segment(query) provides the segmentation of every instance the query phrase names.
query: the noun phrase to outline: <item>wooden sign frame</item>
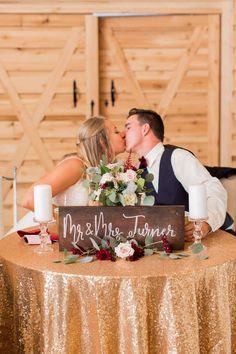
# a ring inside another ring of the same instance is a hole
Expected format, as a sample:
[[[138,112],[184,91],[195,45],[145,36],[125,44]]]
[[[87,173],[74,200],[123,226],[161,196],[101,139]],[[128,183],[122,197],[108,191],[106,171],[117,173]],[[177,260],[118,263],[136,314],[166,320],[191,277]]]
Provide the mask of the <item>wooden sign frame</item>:
[[[161,235],[165,234],[173,250],[180,250],[184,249],[184,206],[180,205],[170,206],[150,206],[104,207],[87,206],[71,207],[59,207],[59,250],[63,251],[66,247],[69,251],[75,244],[87,250],[92,248],[92,244],[90,238],[93,238],[99,245],[103,237],[112,237],[119,241],[121,237],[130,240],[135,239],[140,244],[144,245],[145,241],[145,236],[150,235],[153,237],[153,242],[157,242],[156,247],[161,250],[162,246]]]

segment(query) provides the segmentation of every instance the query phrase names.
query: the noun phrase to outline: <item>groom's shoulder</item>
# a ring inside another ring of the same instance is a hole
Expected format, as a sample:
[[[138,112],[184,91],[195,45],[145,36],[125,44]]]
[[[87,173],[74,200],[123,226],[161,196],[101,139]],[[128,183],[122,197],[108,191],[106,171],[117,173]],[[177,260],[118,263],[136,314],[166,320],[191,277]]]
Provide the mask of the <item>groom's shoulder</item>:
[[[192,154],[193,155],[195,154],[191,151],[183,147],[178,146],[170,144],[164,144],[164,147],[166,151],[170,151],[172,152],[177,149],[183,151],[185,151]]]

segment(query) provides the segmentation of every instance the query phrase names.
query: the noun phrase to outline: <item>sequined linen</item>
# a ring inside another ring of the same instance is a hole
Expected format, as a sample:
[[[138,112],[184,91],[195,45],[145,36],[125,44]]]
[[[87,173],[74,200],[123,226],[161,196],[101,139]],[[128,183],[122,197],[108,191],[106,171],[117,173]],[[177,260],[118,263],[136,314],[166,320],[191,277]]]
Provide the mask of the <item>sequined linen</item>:
[[[87,354],[193,354],[220,354],[229,354],[236,353],[236,238],[218,230],[203,241],[208,248],[209,259],[201,262],[192,256],[181,260],[163,260],[157,255],[143,258],[136,262],[128,262],[120,260],[114,263],[109,261],[97,261],[87,264],[73,264],[67,265],[52,262],[63,258],[63,253],[58,253],[58,245],[54,245],[55,251],[51,255],[44,256],[33,253],[33,246],[28,246],[14,234],[7,237],[0,241],[0,311],[0,353],[19,353],[72,354],[76,353]]]

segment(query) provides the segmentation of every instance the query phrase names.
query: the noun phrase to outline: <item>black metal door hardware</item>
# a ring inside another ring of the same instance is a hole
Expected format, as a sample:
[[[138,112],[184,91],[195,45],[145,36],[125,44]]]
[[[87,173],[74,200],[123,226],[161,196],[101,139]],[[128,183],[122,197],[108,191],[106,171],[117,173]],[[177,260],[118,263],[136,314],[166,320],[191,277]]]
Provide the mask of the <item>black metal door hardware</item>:
[[[91,116],[95,115],[94,114],[94,107],[95,103],[92,99],[90,104],[91,108]]]
[[[78,99],[77,97],[78,91],[76,81],[75,79],[73,82],[73,101],[74,109],[77,105],[77,103]]]
[[[111,80],[111,92],[110,90],[111,98],[112,106],[115,106],[116,96],[116,92],[114,80]]]

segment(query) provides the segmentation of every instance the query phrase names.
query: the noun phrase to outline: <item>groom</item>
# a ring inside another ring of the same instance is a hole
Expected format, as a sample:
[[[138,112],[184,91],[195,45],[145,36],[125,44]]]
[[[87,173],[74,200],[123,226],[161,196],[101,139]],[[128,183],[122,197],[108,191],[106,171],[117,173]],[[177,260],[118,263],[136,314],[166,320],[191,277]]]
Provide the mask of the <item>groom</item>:
[[[155,204],[164,205],[168,205],[180,204],[185,205],[185,210],[188,211],[188,187],[191,185],[204,183],[206,189],[207,195],[208,221],[203,223],[203,238],[211,231],[214,231],[220,228],[225,221],[227,204],[227,194],[219,180],[211,176],[205,168],[192,153],[184,149],[173,146],[163,145],[164,135],[164,125],[160,116],[155,111],[149,110],[132,108],[129,112],[125,126],[126,144],[126,150],[137,153],[139,157],[144,156],[147,164],[148,172],[154,174],[153,187],[153,194],[155,198]],[[185,241],[191,241],[193,237],[193,223],[190,222],[185,225]]]

